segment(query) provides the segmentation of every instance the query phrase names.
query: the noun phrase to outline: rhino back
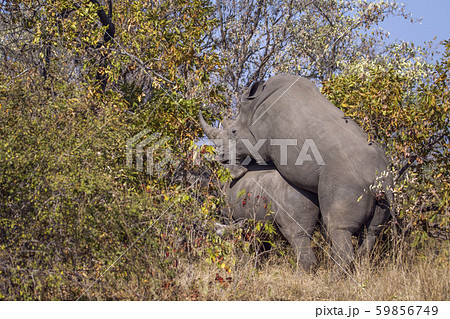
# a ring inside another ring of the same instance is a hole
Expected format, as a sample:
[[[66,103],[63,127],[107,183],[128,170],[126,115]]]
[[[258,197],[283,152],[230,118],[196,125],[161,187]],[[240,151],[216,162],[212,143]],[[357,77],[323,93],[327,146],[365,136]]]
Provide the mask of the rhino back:
[[[265,139],[269,141],[277,139],[290,139],[296,141],[296,145],[288,145],[287,163],[284,167],[280,167],[281,158],[280,146],[268,146],[270,159],[275,162],[282,175],[286,177],[297,186],[316,192],[320,176],[324,170],[332,173],[337,171],[350,173],[350,179],[363,187],[373,182],[375,176],[387,168],[387,161],[383,151],[374,143],[368,143],[368,137],[358,125],[352,120],[344,117],[344,113],[328,101],[310,81],[299,77],[287,75],[274,76],[267,82],[263,93],[254,100],[252,109],[245,110],[254,112],[250,129],[256,139]],[[317,157],[298,165],[298,158],[306,140],[312,140],[320,153],[325,165],[318,165]],[[290,175],[296,178],[289,179]]]

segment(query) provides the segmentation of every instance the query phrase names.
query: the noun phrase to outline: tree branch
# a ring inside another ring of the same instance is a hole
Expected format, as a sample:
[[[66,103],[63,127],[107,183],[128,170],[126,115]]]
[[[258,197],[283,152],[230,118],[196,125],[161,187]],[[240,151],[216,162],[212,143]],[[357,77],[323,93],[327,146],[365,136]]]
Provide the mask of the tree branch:
[[[446,135],[445,132],[441,132],[443,133],[439,135],[434,135],[430,137],[429,142],[425,144],[422,148],[420,152],[422,154],[427,153],[431,150],[433,146],[440,142]],[[411,167],[413,163],[419,156],[420,155],[415,154],[411,156],[410,157],[408,163],[405,164],[398,172],[398,174],[396,178],[395,177],[395,182],[399,181],[403,174]],[[434,141],[432,140],[435,139]]]
[[[100,7],[97,12],[98,16],[103,27],[104,26],[109,26],[105,32],[103,37],[103,41],[98,42],[96,48],[100,48],[105,46],[109,42],[114,39],[115,31],[115,26],[112,20],[112,1],[108,0],[108,4],[109,8],[107,14],[101,6],[98,0],[90,0],[90,2]],[[106,76],[102,69],[106,67],[107,61],[107,57],[105,53],[101,52],[100,62],[100,66],[101,66],[97,72],[96,77],[96,85],[100,84],[103,93],[105,92],[106,88],[107,77]]]

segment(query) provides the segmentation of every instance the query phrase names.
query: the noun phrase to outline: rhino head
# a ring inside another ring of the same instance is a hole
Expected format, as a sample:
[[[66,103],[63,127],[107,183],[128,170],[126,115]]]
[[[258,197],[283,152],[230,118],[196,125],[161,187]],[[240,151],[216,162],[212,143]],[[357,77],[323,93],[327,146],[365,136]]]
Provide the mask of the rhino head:
[[[213,127],[207,123],[200,112],[199,115],[201,126],[205,134],[217,147],[217,160],[222,163],[225,167],[229,168],[234,179],[234,174],[242,176],[246,165],[250,163],[251,158],[255,159],[257,163],[265,165],[267,158],[263,155],[267,152],[255,152],[253,147],[259,142],[255,137],[252,131],[252,124],[253,108],[256,103],[252,103],[257,96],[264,90],[264,82],[256,82],[242,95],[239,115],[234,120],[228,119],[224,119],[223,125],[223,129]]]
[[[231,175],[233,179],[237,179],[243,176],[247,171],[244,165],[238,165],[243,162],[247,156],[245,146],[242,142],[242,138],[246,138],[250,133],[248,129],[242,128],[239,127],[239,121],[224,120],[223,129],[213,127],[207,123],[200,112],[199,114],[200,124],[205,134],[217,147],[217,155],[216,160],[222,163],[225,168],[229,169]]]

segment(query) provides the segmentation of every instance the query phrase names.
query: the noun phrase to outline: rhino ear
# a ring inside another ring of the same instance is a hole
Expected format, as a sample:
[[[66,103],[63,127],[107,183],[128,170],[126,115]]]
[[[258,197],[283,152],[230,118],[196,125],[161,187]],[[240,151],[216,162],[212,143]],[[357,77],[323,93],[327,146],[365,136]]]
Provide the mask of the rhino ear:
[[[223,129],[227,129],[230,125],[231,127],[232,122],[233,122],[231,118],[225,117],[223,119]]]
[[[224,167],[229,170],[232,179],[238,179],[240,178],[247,173],[248,169],[243,166],[239,165],[237,165],[223,164]]]
[[[263,81],[257,81],[259,82],[255,82],[251,87],[246,90],[242,96],[241,101],[250,100],[256,98],[264,89],[265,84],[264,83]]]

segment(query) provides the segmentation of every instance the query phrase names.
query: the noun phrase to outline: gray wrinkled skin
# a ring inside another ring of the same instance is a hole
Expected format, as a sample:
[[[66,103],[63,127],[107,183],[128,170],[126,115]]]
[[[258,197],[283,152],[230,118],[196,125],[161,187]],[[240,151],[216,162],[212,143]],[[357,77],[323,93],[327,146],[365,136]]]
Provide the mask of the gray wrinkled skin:
[[[392,200],[392,178],[384,175],[387,171],[388,162],[382,149],[374,143],[368,143],[367,136],[354,121],[344,118],[343,112],[330,103],[309,80],[291,75],[279,75],[271,78],[265,83],[257,82],[243,94],[239,115],[223,130],[212,128],[200,117],[202,128],[209,139],[223,139],[223,147],[219,148],[218,160],[225,164],[231,164],[230,143],[236,143],[236,157],[238,164],[251,154],[241,139],[247,139],[254,145],[262,139],[267,139],[259,150],[260,158],[254,158],[258,161],[272,161],[281,175],[289,182],[297,187],[317,194],[322,217],[332,242],[335,259],[343,267],[355,258],[351,236],[365,226],[367,236],[359,249],[362,254],[371,251],[378,236],[389,217]],[[319,165],[309,150],[312,160],[304,161],[301,165],[295,164],[306,139],[312,138],[326,165]],[[298,144],[288,146],[287,163],[283,164],[279,145],[270,145],[270,139],[296,139]]]
[[[229,217],[236,220],[249,219],[273,221],[282,235],[286,238],[293,248],[298,262],[304,270],[309,271],[315,265],[316,261],[311,245],[311,240],[319,215],[319,208],[316,194],[292,186],[283,178],[273,166],[262,168],[256,165],[247,167],[244,175],[225,186],[225,190],[227,201],[230,207]]]

